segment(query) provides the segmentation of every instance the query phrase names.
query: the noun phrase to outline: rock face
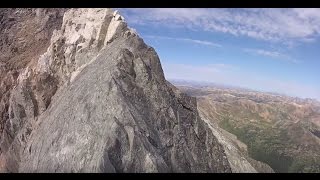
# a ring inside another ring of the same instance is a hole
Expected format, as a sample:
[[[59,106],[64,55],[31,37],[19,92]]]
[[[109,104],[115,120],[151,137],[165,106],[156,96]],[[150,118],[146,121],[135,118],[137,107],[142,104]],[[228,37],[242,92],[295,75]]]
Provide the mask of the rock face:
[[[270,93],[266,93],[237,88],[226,88],[214,86],[198,87],[191,85],[185,86],[177,86],[181,91],[193,96],[197,97],[197,101],[199,113],[203,120],[209,123],[212,127],[220,130],[225,129],[220,134],[226,131],[233,134],[233,136],[222,135],[230,140],[235,139],[235,142],[241,141],[245,144],[245,151],[251,158],[245,155],[241,155],[240,157],[245,157],[252,165],[255,169],[264,171],[270,169],[266,166],[260,163],[255,163],[252,159],[268,164],[275,172],[320,172],[320,140],[318,132],[320,132],[319,119],[320,121],[319,103],[314,100],[302,99],[294,98]],[[226,149],[227,156],[232,168],[232,162],[239,162],[239,156],[235,153],[230,154]],[[226,143],[230,145],[232,151],[235,143]],[[224,142],[219,140],[221,144],[225,144]],[[218,135],[214,135],[221,140]],[[234,148],[240,150],[244,148]]]
[[[13,87],[7,90],[9,97],[3,112],[7,113],[6,119],[2,121],[1,150],[0,165],[3,172],[232,172],[223,147],[218,141],[209,127],[198,115],[196,99],[182,93],[165,80],[160,61],[154,49],[146,45],[136,32],[128,27],[122,16],[110,9],[72,9],[55,11],[64,14],[60,25],[56,25],[46,51],[42,54],[34,54],[35,59],[12,76],[16,83],[11,83]],[[60,16],[56,16],[55,24],[60,21]],[[41,14],[42,10],[32,10]],[[44,12],[42,16],[47,16],[49,12]]]
[[[25,81],[18,83],[18,77],[27,67],[31,67],[38,62],[39,55],[43,54],[47,49],[50,44],[50,39],[54,29],[60,29],[63,15],[65,9],[6,9],[2,8],[0,11],[0,94],[0,143],[0,169],[4,169],[4,164],[11,169],[10,167],[16,167],[14,161],[7,161],[10,163],[5,163],[7,159],[16,159],[15,151],[16,153],[18,148],[15,148],[18,144],[13,145],[13,141],[19,133],[18,132],[33,114],[37,114],[37,106],[32,105],[35,103],[29,103],[29,101],[34,99],[34,95],[29,89],[34,89],[29,82]],[[43,89],[51,85],[50,81],[44,81],[45,76],[44,74],[37,77],[42,79],[33,79],[32,82],[38,82],[40,83],[37,89]],[[2,156],[8,151],[12,152],[7,157]],[[35,108],[34,112],[30,112],[30,108]],[[24,143],[26,138],[21,138]]]

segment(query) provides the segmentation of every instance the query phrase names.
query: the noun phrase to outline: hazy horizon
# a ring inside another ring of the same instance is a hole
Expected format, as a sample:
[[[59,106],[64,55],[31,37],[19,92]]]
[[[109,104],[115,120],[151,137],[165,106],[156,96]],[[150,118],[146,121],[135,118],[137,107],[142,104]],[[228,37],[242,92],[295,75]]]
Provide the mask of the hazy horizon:
[[[241,89],[251,91],[255,91],[257,92],[271,94],[269,93],[281,95],[282,96],[286,96],[294,98],[306,99],[310,99],[317,100],[320,104],[320,100],[315,98],[305,98],[297,96],[289,95],[284,93],[274,92],[276,91],[271,91],[259,90],[248,87],[242,86],[237,86],[230,84],[218,83],[207,81],[190,80],[184,79],[180,79],[166,78],[169,82],[175,85],[178,83],[178,87],[180,82],[182,86],[183,83],[188,83],[187,86],[192,83],[194,84],[206,86],[211,87],[215,87],[222,88],[220,87],[231,89]]]
[[[295,97],[320,99],[320,84],[318,78],[320,74],[320,62],[318,58],[320,54],[320,9],[181,9],[119,9],[130,26],[136,29],[140,36],[145,40],[147,44],[155,48],[160,58],[166,78],[171,79],[180,79],[200,81],[204,81],[248,88],[260,91],[280,93]]]

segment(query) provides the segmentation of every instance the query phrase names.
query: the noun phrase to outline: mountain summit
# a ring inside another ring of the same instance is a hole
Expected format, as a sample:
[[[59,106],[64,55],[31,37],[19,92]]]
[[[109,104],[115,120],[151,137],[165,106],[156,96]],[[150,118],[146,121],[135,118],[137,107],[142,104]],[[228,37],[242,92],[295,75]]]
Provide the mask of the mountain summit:
[[[208,126],[198,115],[196,99],[182,93],[165,80],[160,61],[154,49],[145,44],[135,31],[128,27],[122,16],[116,11],[109,9],[4,9],[0,12],[6,26],[1,26],[1,53],[6,59],[1,61],[1,87],[1,148],[0,167],[3,172],[231,172],[231,168],[223,148]],[[17,36],[11,38],[10,32]]]

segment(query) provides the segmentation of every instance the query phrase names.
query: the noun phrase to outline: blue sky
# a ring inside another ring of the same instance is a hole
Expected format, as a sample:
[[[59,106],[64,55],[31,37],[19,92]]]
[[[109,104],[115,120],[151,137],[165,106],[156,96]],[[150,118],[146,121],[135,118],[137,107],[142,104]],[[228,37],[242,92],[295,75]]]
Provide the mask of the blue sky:
[[[320,100],[320,58],[320,9],[192,9],[161,9],[119,9],[120,13],[124,16],[130,27],[134,28],[147,44],[155,48],[159,56],[167,79],[180,79],[213,82],[223,84],[244,87],[262,91],[276,92],[304,98],[315,98]]]

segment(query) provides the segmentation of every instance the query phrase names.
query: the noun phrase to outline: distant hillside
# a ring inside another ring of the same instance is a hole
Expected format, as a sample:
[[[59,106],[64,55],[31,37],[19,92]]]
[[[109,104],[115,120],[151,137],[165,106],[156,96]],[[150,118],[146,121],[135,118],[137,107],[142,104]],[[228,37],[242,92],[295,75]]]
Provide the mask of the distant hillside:
[[[213,122],[217,123],[220,127],[237,136],[237,138],[247,145],[249,156],[257,160],[267,163],[277,172],[320,172],[320,102],[310,99],[302,99],[279,95],[271,93],[265,93],[240,89],[223,88],[215,86],[208,87],[194,86],[189,83],[184,87],[180,81],[178,88],[189,95],[197,97],[198,103],[198,108],[201,115]]]

